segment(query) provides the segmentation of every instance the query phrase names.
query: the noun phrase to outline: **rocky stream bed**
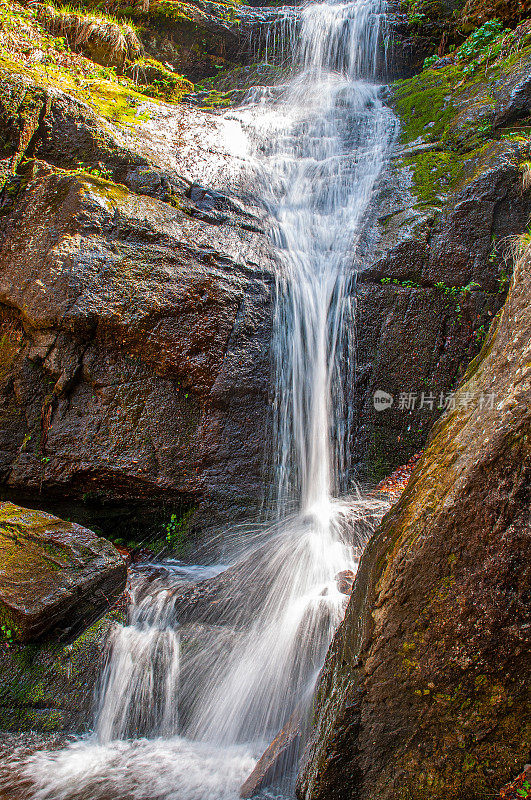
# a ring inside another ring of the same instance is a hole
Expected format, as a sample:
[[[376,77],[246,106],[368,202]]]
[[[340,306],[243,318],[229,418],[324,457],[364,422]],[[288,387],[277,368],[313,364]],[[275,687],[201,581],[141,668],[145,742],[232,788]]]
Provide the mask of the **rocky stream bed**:
[[[526,0],[363,0],[329,8],[337,25],[314,3],[286,7],[214,2],[79,3],[75,9],[0,0],[0,724],[0,798],[6,800],[232,800],[241,795],[324,800],[475,800],[528,797],[530,750],[530,422],[531,8]],[[304,294],[312,328],[297,311],[293,264],[309,264],[315,253],[289,239],[300,224],[340,277],[329,294]],[[325,369],[303,372],[319,351],[317,330],[326,332]],[[310,91],[325,63],[327,72],[319,102]],[[125,682],[111,703],[108,684],[121,672]],[[288,164],[314,158],[313,173]],[[331,259],[353,224],[339,263]],[[329,167],[336,157],[346,178]],[[151,784],[141,777],[157,765]]]

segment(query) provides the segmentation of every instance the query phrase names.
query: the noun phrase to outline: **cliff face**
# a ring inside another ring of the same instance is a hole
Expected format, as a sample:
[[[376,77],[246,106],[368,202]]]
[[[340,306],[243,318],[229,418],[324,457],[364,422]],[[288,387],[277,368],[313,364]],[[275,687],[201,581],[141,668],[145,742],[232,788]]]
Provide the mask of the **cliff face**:
[[[529,215],[528,176],[531,107],[529,22],[509,31],[491,20],[448,54],[442,46],[417,76],[393,84],[391,102],[402,121],[402,137],[390,177],[381,188],[379,230],[372,263],[360,279],[358,307],[360,352],[357,385],[366,392],[358,435],[372,454],[372,470],[390,463],[403,446],[410,453],[443,409],[434,410],[440,396],[446,411],[431,431],[425,451],[402,498],[383,521],[364,554],[347,613],[328,654],[315,697],[313,727],[299,775],[298,795],[305,800],[438,800],[478,800],[491,797],[529,761],[530,721],[529,601],[530,591],[531,521],[529,515],[531,455],[529,440],[531,390],[529,288],[531,265],[528,232],[518,239],[516,267],[511,280],[514,234],[526,229]],[[488,3],[435,4],[409,3],[410,27],[417,23],[422,46],[442,35],[464,39],[467,18],[488,12]],[[505,25],[522,21],[529,8],[500,3],[496,6]],[[373,391],[379,387],[395,397],[393,405],[381,413],[371,409]],[[481,351],[465,372],[465,361],[482,344]]]
[[[269,414],[271,294],[273,262],[265,232],[268,222],[258,204],[235,197],[240,177],[230,171],[237,161],[224,148],[220,116],[177,101],[194,87],[176,69],[204,82],[192,99],[213,108],[239,101],[248,85],[282,81],[283,69],[250,64],[249,31],[262,24],[265,11],[207,3],[151,3],[147,11],[115,1],[116,35],[133,37],[126,52],[105,54],[92,40],[70,51],[64,44],[82,16],[38,7],[2,6],[4,26],[0,35],[0,70],[5,81],[0,102],[0,182],[2,186],[1,296],[4,337],[0,471],[4,495],[54,510],[105,532],[135,528],[134,540],[163,529],[172,512],[181,517],[193,509],[192,529],[247,516],[261,501]],[[519,178],[529,145],[516,129],[529,113],[529,32],[524,24],[511,35],[490,28],[468,50],[460,48],[412,78],[393,84],[390,101],[402,122],[401,142],[373,206],[377,210],[355,296],[358,360],[350,379],[355,420],[351,445],[357,478],[376,481],[418,451],[504,300],[508,279],[504,241],[525,229],[531,201]],[[402,24],[414,53],[431,53],[445,34],[444,52],[464,39],[464,3],[402,3]],[[394,396],[392,408],[376,413],[372,400],[378,389]],[[433,399],[419,407],[423,393]]]
[[[68,93],[61,88],[72,76],[61,64],[48,73],[22,61],[20,65],[0,64],[5,81],[0,100],[4,188],[1,213],[0,270],[1,363],[0,476],[5,495],[61,512],[110,534],[141,538],[163,532],[172,511],[179,516],[194,508],[193,527],[225,522],[252,513],[262,496],[265,429],[268,423],[272,259],[265,234],[266,219],[260,208],[218,189],[239,184],[239,176],[220,177],[229,155],[223,151],[223,131],[207,113],[141,95],[127,77],[79,78]],[[49,44],[31,13],[20,7],[20,18]],[[78,70],[95,68],[83,55],[75,55]],[[216,192],[205,186],[205,170],[218,187]],[[215,141],[218,159],[210,153]]]
[[[367,247],[366,266],[358,278],[357,320],[358,359],[352,398],[358,409],[354,449],[358,455],[360,476],[379,479],[422,447],[430,429],[462,377],[467,365],[479,350],[492,319],[504,302],[511,268],[510,238],[526,229],[531,208],[530,184],[521,182],[530,153],[529,120],[531,113],[531,41],[528,22],[511,31],[492,21],[472,35],[453,53],[439,58],[436,54],[421,73],[391,85],[390,103],[401,120],[400,140],[388,174],[384,177],[375,204],[378,215]],[[381,412],[374,409],[373,396],[380,389],[393,396],[394,404]]]
[[[530,516],[531,452],[529,434],[531,421],[530,298],[531,255],[524,238],[525,253],[518,260],[508,299],[455,397],[456,406],[436,424],[426,450],[402,498],[385,519],[364,554],[348,610],[327,657],[315,700],[314,727],[299,779],[299,797],[307,799],[383,800],[387,798],[471,800],[490,797],[529,760],[530,717],[529,604],[531,585],[531,521]]]

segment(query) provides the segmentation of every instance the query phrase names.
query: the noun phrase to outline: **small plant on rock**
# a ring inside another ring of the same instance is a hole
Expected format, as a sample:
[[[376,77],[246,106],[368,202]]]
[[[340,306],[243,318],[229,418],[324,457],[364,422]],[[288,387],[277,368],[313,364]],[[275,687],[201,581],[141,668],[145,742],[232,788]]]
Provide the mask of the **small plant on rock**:
[[[165,526],[165,537],[167,544],[173,552],[180,556],[184,556],[187,552],[190,544],[189,539],[189,533],[188,529],[190,518],[194,509],[190,509],[180,517],[174,513],[171,516],[169,521]]]
[[[8,647],[13,644],[14,638],[13,631],[5,624],[0,625],[0,639],[2,640],[6,647]]]

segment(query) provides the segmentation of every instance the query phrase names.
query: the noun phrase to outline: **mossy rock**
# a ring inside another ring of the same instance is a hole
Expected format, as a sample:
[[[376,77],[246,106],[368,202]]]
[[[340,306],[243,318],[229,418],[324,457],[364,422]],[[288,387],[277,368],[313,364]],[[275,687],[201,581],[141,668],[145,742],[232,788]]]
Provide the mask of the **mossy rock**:
[[[45,732],[66,731],[85,732],[93,726],[93,703],[94,693],[103,663],[108,638],[115,625],[125,621],[125,608],[118,606],[69,645],[63,646],[54,643],[21,646],[14,644],[3,644],[0,648],[0,729],[12,731],[34,731]]]
[[[83,630],[106,611],[124,591],[127,573],[123,560],[110,543],[97,537],[89,530],[42,512],[22,508],[11,503],[0,503],[0,620],[3,639],[7,641],[32,642],[44,639],[67,640]]]
[[[131,64],[127,69],[126,74],[133,79],[139,87],[139,91],[174,102],[179,102],[185,94],[193,90],[193,84],[182,76],[166,68],[158,61],[148,58],[142,58]]]

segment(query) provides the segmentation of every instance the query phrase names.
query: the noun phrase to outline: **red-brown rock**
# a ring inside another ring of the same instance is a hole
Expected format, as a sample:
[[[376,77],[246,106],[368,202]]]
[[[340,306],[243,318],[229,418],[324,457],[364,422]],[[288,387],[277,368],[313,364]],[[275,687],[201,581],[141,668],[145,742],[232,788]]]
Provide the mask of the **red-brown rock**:
[[[240,792],[240,797],[244,800],[254,797],[263,789],[273,784],[282,777],[286,770],[290,768],[295,764],[301,742],[301,713],[297,709],[282,730],[263,754],[257,763],[253,771],[242,786]]]
[[[0,503],[0,620],[3,627],[3,638],[23,642],[33,642],[49,638],[61,641],[72,639],[105,613],[118,599],[125,589],[128,570],[122,557],[109,542],[98,537],[91,531],[48,514],[25,509],[8,502]]]
[[[351,570],[343,570],[336,575],[335,578],[339,592],[347,595],[351,594],[355,578],[355,573]]]

